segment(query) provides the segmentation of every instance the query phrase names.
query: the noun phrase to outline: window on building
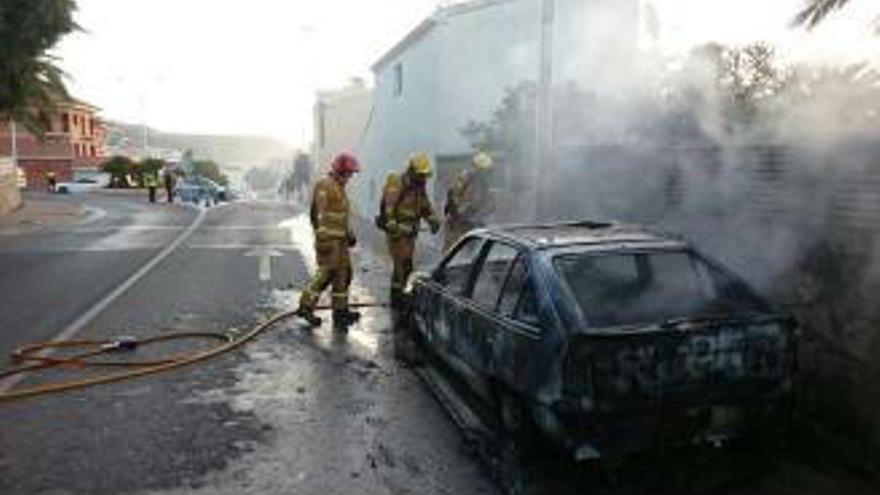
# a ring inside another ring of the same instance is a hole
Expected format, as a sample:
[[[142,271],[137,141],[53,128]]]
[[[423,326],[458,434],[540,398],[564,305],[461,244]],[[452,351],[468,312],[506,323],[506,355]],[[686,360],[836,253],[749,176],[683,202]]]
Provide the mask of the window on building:
[[[404,83],[404,79],[403,68],[402,63],[397,63],[394,67],[394,96],[401,96],[403,92]]]
[[[67,133],[71,130],[70,129],[69,114],[65,113],[62,113],[61,116],[62,132]]]

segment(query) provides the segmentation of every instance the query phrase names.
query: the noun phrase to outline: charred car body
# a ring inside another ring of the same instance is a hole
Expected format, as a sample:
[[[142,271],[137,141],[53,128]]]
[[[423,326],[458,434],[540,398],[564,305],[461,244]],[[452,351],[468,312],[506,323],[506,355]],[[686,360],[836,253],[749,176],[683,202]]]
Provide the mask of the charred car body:
[[[788,395],[794,365],[795,323],[777,312],[742,281],[719,264],[704,257],[683,241],[639,227],[616,224],[583,222],[557,225],[500,227],[471,232],[451,250],[430,274],[418,274],[410,281],[411,321],[417,340],[485,404],[493,407],[507,432],[517,435],[536,432],[573,453],[577,459],[594,459],[650,448],[658,438],[669,439],[671,431],[686,441],[721,439],[736,433],[731,429],[746,412],[771,408]]]

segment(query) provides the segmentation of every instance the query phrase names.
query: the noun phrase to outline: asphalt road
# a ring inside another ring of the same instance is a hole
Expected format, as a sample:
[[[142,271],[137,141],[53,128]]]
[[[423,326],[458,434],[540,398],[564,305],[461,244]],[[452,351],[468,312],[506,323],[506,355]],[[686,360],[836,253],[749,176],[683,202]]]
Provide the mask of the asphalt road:
[[[491,493],[495,490],[449,420],[412,374],[392,363],[387,315],[377,308],[346,336],[336,335],[327,327],[309,331],[293,320],[284,323],[241,351],[203,365],[144,379],[0,406],[0,494],[212,493]],[[234,203],[202,212],[177,206],[146,204],[138,197],[87,196],[68,200],[85,202],[92,209],[85,222],[60,229],[0,235],[0,352],[6,353],[21,345],[63,335],[69,339],[105,338],[117,335],[145,336],[185,330],[240,331],[274,312],[290,309],[308,275],[311,240],[305,218],[291,206],[274,203]],[[387,272],[371,255],[359,251],[355,296],[364,301],[384,296]],[[77,376],[71,370],[27,378],[20,386]]]
[[[328,325],[312,331],[289,319],[239,351],[198,366],[147,378],[0,406],[0,494],[328,494],[497,494],[497,489],[454,425],[413,373],[394,364],[388,316],[384,309],[371,309],[347,335],[333,334]],[[0,230],[0,354],[22,345],[53,338],[98,339],[121,335],[144,337],[179,331],[241,332],[272,314],[292,308],[313,264],[311,233],[305,216],[293,206],[266,202],[228,204],[203,211],[177,206],[145,204],[143,198],[97,195],[60,198],[87,205],[89,213],[80,223],[49,229]],[[774,453],[746,450],[717,461],[699,457],[678,460],[668,456],[642,463],[635,479],[646,479],[622,487],[581,467],[553,469],[537,488],[536,493],[674,493],[783,494],[874,493],[870,487],[829,466],[815,467],[798,462],[743,462],[747,459],[774,459]],[[361,246],[355,252],[354,298],[361,301],[381,300],[388,291],[386,263]],[[80,376],[81,370],[64,370],[28,377],[19,387]],[[195,348],[201,343],[187,342],[172,347],[137,350],[138,358]]]

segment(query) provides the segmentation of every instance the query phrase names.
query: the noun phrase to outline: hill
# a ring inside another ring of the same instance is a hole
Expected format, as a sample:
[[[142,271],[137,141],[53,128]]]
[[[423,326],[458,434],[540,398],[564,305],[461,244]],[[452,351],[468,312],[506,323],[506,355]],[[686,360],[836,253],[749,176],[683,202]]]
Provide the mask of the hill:
[[[158,152],[162,156],[169,153],[180,152],[191,149],[196,159],[210,159],[227,168],[244,170],[254,166],[260,166],[279,159],[292,160],[293,149],[276,139],[258,136],[234,135],[185,134],[165,132],[147,127],[146,134],[148,149],[151,153]],[[143,126],[111,121],[107,121],[107,147],[110,154],[138,154],[142,151],[144,138]]]

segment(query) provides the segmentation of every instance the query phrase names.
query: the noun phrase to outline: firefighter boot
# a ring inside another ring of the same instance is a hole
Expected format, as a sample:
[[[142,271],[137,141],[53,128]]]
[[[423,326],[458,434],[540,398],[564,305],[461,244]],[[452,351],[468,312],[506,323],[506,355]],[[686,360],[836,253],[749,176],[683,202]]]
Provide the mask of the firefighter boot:
[[[310,326],[317,327],[321,326],[322,322],[321,318],[315,315],[312,309],[302,306],[301,306],[293,313],[297,316],[305,320]]]
[[[349,326],[358,322],[361,316],[360,312],[353,311],[348,308],[333,309],[333,321],[335,329],[346,330]]]

